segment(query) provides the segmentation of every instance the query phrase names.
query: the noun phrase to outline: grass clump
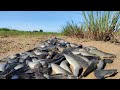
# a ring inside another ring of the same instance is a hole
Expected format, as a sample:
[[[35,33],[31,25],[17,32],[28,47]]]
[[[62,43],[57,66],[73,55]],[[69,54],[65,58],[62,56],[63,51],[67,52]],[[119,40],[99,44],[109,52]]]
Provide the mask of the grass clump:
[[[120,15],[120,11],[82,11],[82,15],[84,20],[82,25],[78,26],[78,25],[73,23],[72,21],[71,25],[68,21],[67,24],[67,25],[62,28],[62,33],[64,33],[66,35],[75,36],[89,39],[95,40],[106,41],[110,41],[114,39],[115,41],[114,33],[119,31],[120,24],[119,21]]]
[[[83,26],[81,26],[81,27],[77,25],[77,24],[72,21],[71,22],[67,22],[67,24],[62,27],[62,34],[68,36],[72,36],[70,37],[74,36],[79,38],[83,38],[84,36],[82,29],[83,31]]]

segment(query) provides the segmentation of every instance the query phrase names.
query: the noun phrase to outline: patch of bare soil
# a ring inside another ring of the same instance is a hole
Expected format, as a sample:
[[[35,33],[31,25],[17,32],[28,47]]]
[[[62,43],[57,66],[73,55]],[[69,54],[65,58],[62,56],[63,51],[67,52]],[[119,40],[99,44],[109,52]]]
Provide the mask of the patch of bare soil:
[[[48,36],[37,36],[33,37],[27,36],[29,37],[25,36],[21,36],[17,37],[6,37],[4,38],[0,37],[0,59],[1,59],[7,56],[22,52],[35,48],[37,45],[38,47],[38,44],[45,40],[46,40],[51,36],[46,37]]]

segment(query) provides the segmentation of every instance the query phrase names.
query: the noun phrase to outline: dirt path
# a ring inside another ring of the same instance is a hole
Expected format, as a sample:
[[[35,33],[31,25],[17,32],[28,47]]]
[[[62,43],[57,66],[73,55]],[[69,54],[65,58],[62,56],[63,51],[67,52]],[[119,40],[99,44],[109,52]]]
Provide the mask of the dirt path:
[[[52,36],[42,36],[38,37],[38,36],[36,37],[18,37],[0,38],[0,59],[1,59],[9,55],[15,54],[17,53],[26,51],[31,49],[35,47],[42,41],[46,40]],[[113,77],[109,77],[108,80],[109,78],[112,79],[120,79],[120,72],[119,74],[120,70],[120,45],[111,44],[110,42],[94,41],[87,40],[81,39],[81,40],[74,38],[59,36],[59,38],[61,38],[65,40],[66,41],[78,44],[81,44],[85,46],[94,46],[103,51],[109,53],[115,54],[116,56],[116,58],[115,58],[113,63],[112,64],[108,64],[105,69],[116,69],[118,70],[118,74],[117,75]],[[86,79],[90,79],[95,78],[93,74],[92,72],[91,74],[84,78]]]

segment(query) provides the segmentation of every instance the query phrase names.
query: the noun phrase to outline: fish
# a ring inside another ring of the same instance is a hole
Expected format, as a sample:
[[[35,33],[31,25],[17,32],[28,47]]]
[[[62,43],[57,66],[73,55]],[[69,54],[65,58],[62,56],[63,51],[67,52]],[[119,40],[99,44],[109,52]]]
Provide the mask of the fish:
[[[80,54],[75,55],[77,56],[89,63],[90,63],[90,60],[82,55]]]
[[[28,62],[28,66],[32,69],[34,69],[34,66],[40,63],[41,62]]]
[[[7,63],[0,63],[0,72],[4,72],[6,67]]]
[[[85,46],[87,47],[82,47],[87,50],[87,51],[97,49],[96,47],[90,46]]]
[[[102,70],[104,66],[104,61],[102,60],[100,60],[97,66],[97,69],[95,70]]]
[[[113,75],[113,74],[117,74],[117,69],[111,69],[107,70],[96,70],[95,69],[94,74],[97,79],[106,79],[104,78],[109,77]]]
[[[113,54],[107,53],[97,49],[92,49],[94,50],[90,50],[89,52],[98,56],[100,56],[101,59],[106,59],[113,58],[117,57]]]
[[[83,48],[79,48],[81,49],[76,49],[71,52],[76,55],[79,54],[83,55],[84,56],[90,56],[97,57],[93,54],[92,54],[85,49]]]
[[[84,56],[94,56],[92,57],[96,56],[86,51],[80,51],[78,52]]]
[[[14,75],[10,78],[13,79],[19,79],[19,76],[18,75]]]
[[[78,44],[72,43],[70,43],[70,46],[73,47],[78,48],[82,48],[84,46],[82,44],[76,45]]]
[[[34,55],[45,55],[43,54],[48,55],[48,52],[42,51],[41,52],[38,48],[37,50],[32,51],[36,54]]]
[[[79,62],[75,59],[69,55],[65,54],[63,54],[68,62],[73,68],[73,73],[76,77],[77,75],[78,77],[79,71],[81,68],[81,66]]]
[[[19,64],[13,68],[16,70],[17,70],[25,66],[23,65],[25,64]]]
[[[104,65],[104,61],[102,60],[100,60],[97,66],[97,68],[94,72],[95,77],[98,79],[104,79],[107,75],[109,77],[110,76],[117,73],[117,69],[113,69],[105,70],[103,69]]]
[[[51,65],[53,71],[57,74],[66,74],[71,75],[71,73],[70,73],[58,65],[53,63]]]
[[[52,75],[44,74],[44,78],[45,77],[48,79],[77,79],[79,78],[73,75],[60,74],[56,74]]]
[[[90,46],[84,46],[81,44],[77,44],[68,42],[63,39],[55,37],[52,37],[42,42],[36,47],[32,49],[28,50],[24,52],[17,53],[13,55],[8,56],[2,59],[0,63],[0,79],[81,79],[87,76],[93,72],[93,74],[96,78],[97,79],[104,79],[111,76],[115,75],[117,73],[117,69],[113,69],[105,70],[104,68],[107,64],[111,64],[116,56],[116,55],[105,52],[102,51],[97,49],[96,47]]]
[[[83,73],[82,76],[86,77],[88,75],[92,72],[97,69],[97,62],[93,61],[91,63],[86,69]]]
[[[60,65],[61,67],[71,73],[72,73],[68,65],[69,63],[68,64],[67,60],[65,60],[61,62]]]

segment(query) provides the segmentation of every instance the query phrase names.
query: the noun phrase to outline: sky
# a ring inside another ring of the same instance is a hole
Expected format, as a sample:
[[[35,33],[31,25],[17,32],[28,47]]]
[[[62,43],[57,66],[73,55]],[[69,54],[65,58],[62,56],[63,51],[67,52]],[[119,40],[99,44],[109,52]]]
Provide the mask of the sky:
[[[0,11],[0,28],[7,28],[21,30],[29,31],[38,30],[42,29],[44,32],[60,32],[60,31],[62,27],[62,25],[65,25],[67,21],[71,21],[72,19],[75,23],[79,23],[82,22],[83,18],[82,19],[81,11]]]

